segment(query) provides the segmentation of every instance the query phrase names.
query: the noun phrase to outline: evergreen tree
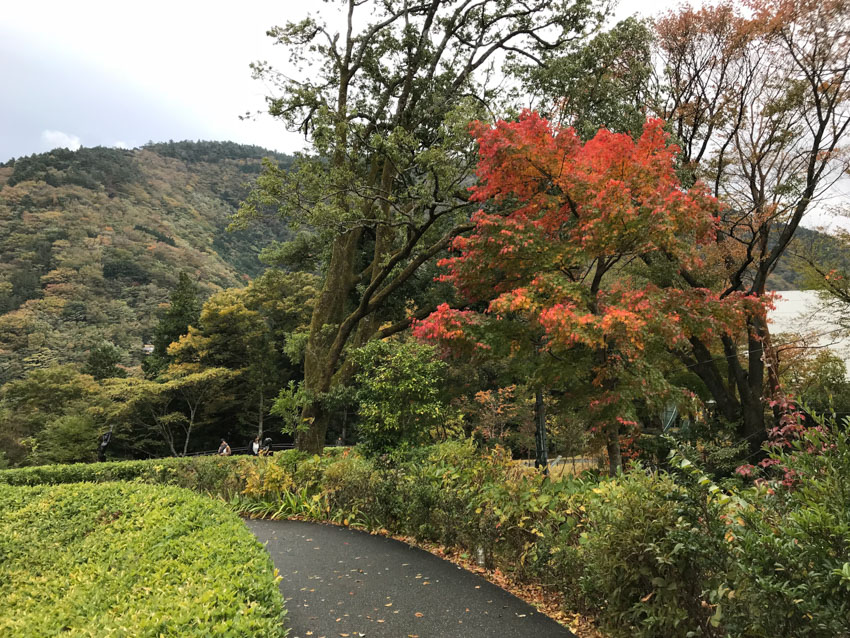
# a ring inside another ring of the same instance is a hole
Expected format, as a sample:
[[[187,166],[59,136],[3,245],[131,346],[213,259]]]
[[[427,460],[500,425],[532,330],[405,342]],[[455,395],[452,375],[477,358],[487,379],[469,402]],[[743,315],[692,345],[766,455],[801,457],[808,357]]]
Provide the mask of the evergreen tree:
[[[83,369],[83,372],[90,375],[99,380],[107,378],[126,377],[126,371],[118,366],[122,359],[122,351],[109,342],[105,342],[90,350],[86,364]]]
[[[146,377],[150,379],[154,378],[164,371],[172,360],[167,351],[170,344],[179,340],[181,336],[187,333],[190,325],[197,325],[201,308],[198,288],[186,272],[180,272],[178,284],[171,296],[169,306],[162,315],[154,332],[153,343],[154,349],[152,354],[143,362],[142,366]]]

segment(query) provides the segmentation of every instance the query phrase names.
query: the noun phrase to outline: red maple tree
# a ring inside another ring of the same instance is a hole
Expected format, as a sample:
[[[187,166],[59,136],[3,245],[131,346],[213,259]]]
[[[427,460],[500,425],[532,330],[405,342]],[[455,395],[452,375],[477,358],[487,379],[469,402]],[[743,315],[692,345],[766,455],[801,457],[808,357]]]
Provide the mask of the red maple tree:
[[[456,311],[445,305],[414,327],[415,335],[454,349],[492,347],[499,322],[518,321],[536,335],[535,350],[562,360],[580,352],[591,360],[592,396],[585,397],[597,426],[605,432],[612,470],[620,466],[619,436],[622,422],[633,413],[634,397],[671,391],[653,368],[653,352],[674,350],[693,336],[706,341],[743,329],[747,312],[763,311],[757,299],[734,293],[722,297],[708,288],[694,288],[681,281],[681,270],[696,271],[710,261],[721,204],[700,184],[683,190],[674,170],[677,147],[671,144],[660,120],[648,120],[639,139],[601,129],[592,140],[583,143],[571,128],[556,128],[534,112],[524,112],[518,121],[472,125],[479,144],[478,184],[472,188],[473,198],[483,206],[473,217],[475,228],[471,235],[453,240],[454,255],[440,262],[448,270],[444,278],[481,311]],[[517,354],[522,348],[512,343],[507,351]],[[555,373],[552,384],[566,383]]]

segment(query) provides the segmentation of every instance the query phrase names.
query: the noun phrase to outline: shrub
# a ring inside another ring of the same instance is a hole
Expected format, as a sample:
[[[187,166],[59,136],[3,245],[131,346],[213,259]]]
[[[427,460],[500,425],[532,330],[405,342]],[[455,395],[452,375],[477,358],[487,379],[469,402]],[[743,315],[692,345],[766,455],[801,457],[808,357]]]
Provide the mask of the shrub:
[[[195,636],[285,636],[283,604],[269,557],[240,520],[222,504],[174,487],[114,483],[27,487],[0,486],[0,498],[4,505],[0,526],[0,554],[4,577],[0,581],[0,597],[4,612],[0,621],[0,634],[21,636],[72,635]]]
[[[677,458],[675,475],[634,472],[594,488],[588,495],[575,559],[584,566],[577,584],[586,606],[594,611],[613,636],[756,636],[788,638],[850,636],[850,445],[847,433],[812,430],[786,450],[771,455],[785,474],[783,480],[725,492],[688,461]]]
[[[602,482],[586,494],[583,521],[578,539],[578,558],[583,564],[577,594],[584,597],[585,606],[599,613],[613,636],[725,636],[718,622],[721,616],[711,598],[711,593],[725,578],[729,555],[724,538],[723,504],[720,499],[711,498],[705,487],[696,484],[686,475],[677,481],[665,473],[648,474],[635,471],[614,480]]]
[[[402,447],[419,445],[429,440],[444,438],[456,429],[451,425],[458,420],[458,415],[449,405],[444,393],[447,364],[438,357],[434,347],[414,342],[403,342],[372,340],[355,353],[355,360],[360,369],[356,376],[360,418],[359,433],[364,450],[373,454],[389,453]]]
[[[736,599],[739,603],[740,625],[748,628],[752,635],[778,637],[833,636],[850,636],[850,436],[844,431],[827,432],[811,429],[787,449],[773,455],[792,485],[762,485],[745,492],[746,503],[731,520],[729,534],[733,537],[736,556],[733,578]]]
[[[350,454],[329,465],[322,476],[322,491],[326,498],[329,510],[337,513],[337,520],[341,515],[343,521],[357,523],[368,526],[378,525],[382,522],[388,520],[386,510],[381,507],[381,496],[386,493],[384,489],[375,489],[382,483],[380,475],[373,463],[357,455]]]

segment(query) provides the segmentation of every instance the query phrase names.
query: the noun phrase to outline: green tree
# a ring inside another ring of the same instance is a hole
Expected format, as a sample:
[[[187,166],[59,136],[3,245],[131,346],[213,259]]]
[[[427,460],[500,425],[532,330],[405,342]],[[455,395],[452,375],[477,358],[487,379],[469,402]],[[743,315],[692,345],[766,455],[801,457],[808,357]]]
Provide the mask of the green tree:
[[[96,410],[97,414],[105,422],[121,424],[115,427],[114,435],[118,444],[126,446],[138,453],[156,454],[166,451],[174,456],[185,455],[188,451],[192,436],[199,425],[207,423],[202,417],[211,404],[219,400],[230,400],[218,392],[231,380],[235,373],[224,368],[209,368],[198,371],[188,364],[174,364],[156,380],[133,378],[107,380],[104,387],[105,393],[110,400],[109,404]]]
[[[550,114],[553,122],[574,127],[579,136],[586,140],[592,138],[600,128],[639,136],[646,118],[647,105],[653,93],[653,34],[650,25],[631,16],[607,31],[599,33],[584,46],[563,56],[555,57],[544,66],[524,65],[516,71],[528,93],[535,96],[538,110]]]
[[[358,350],[355,356],[359,369],[355,377],[360,420],[359,425],[360,441],[369,453],[378,454],[390,452],[396,449],[418,445],[436,438],[442,438],[459,429],[459,415],[447,402],[445,392],[447,364],[438,357],[434,347],[414,342],[382,341],[374,340]]]
[[[353,370],[344,364],[346,352],[376,336],[387,336],[410,326],[401,290],[457,236],[470,229],[467,186],[472,175],[473,146],[465,130],[469,120],[486,115],[486,105],[495,104],[501,94],[490,73],[500,56],[511,54],[539,63],[553,52],[575,45],[601,19],[602,9],[592,0],[516,3],[506,0],[436,0],[425,3],[360,2],[349,0],[343,6],[344,28],[336,33],[316,16],[271,29],[269,34],[289,50],[293,68],[310,69],[303,77],[288,79],[263,62],[253,65],[256,77],[279,82],[278,93],[268,100],[270,113],[307,136],[312,152],[286,173],[269,163],[240,212],[241,223],[271,208],[295,223],[304,222],[320,234],[326,247],[322,287],[311,320],[305,359],[305,387],[314,398],[304,409],[303,420],[311,425],[296,438],[298,448],[315,452],[322,450],[330,416],[322,407],[320,396],[346,380]],[[418,307],[413,315],[423,318],[434,308]]]
[[[132,377],[108,379],[103,382],[104,395],[108,401],[104,405],[95,407],[93,411],[98,418],[104,422],[116,424],[113,434],[113,444],[119,444],[128,448],[141,455],[160,455],[164,453],[177,456],[180,443],[180,430],[185,427],[186,417],[175,405],[175,395],[167,385],[153,380]]]
[[[187,334],[169,347],[169,354],[180,364],[196,363],[199,370],[209,367],[222,367],[238,372],[227,385],[238,411],[232,418],[237,420],[252,419],[256,434],[262,438],[271,399],[287,381],[303,379],[302,364],[303,356],[298,348],[292,348],[293,335],[306,331],[317,290],[317,277],[308,273],[287,273],[272,269],[243,289],[228,289],[212,296],[203,306],[197,326],[192,326]]]
[[[154,378],[163,372],[173,359],[168,353],[168,346],[188,332],[189,326],[197,323],[200,315],[201,305],[198,288],[186,272],[180,272],[178,284],[172,293],[169,306],[162,314],[153,336],[154,352],[145,359],[142,366],[146,377],[150,379]]]
[[[97,380],[114,377],[123,377],[127,375],[126,370],[118,366],[123,360],[123,352],[111,343],[103,343],[90,350],[88,359],[83,369],[84,373],[89,374]]]
[[[185,416],[184,420],[178,421],[183,428],[185,435],[183,439],[182,452],[183,457],[187,454],[191,437],[195,428],[199,424],[202,411],[208,408],[208,404],[217,401],[223,401],[232,400],[232,397],[221,396],[220,391],[239,373],[222,367],[210,368],[194,371],[192,365],[178,364],[171,364],[165,374],[164,391],[171,393],[175,398],[175,402],[183,408]]]
[[[36,439],[30,455],[31,462],[36,465],[92,462],[96,460],[99,437],[101,429],[90,411],[81,406],[79,411],[65,414],[49,421],[43,430]]]
[[[38,447],[44,430],[56,430],[51,424],[60,419],[86,414],[87,409],[99,401],[99,387],[91,376],[82,374],[72,366],[54,366],[41,370],[32,370],[23,378],[5,384],[0,391],[0,422],[4,423],[0,431],[0,446],[6,451],[10,463],[17,465],[27,463],[34,446]],[[92,453],[96,450],[97,440],[96,434],[89,444]],[[57,438],[52,432],[48,437]],[[57,442],[56,448],[61,447],[61,442]]]

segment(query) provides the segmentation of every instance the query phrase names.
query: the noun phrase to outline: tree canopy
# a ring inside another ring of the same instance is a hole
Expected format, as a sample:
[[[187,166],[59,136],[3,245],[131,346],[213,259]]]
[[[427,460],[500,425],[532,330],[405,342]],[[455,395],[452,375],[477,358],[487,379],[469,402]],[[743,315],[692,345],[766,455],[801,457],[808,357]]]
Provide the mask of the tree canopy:
[[[609,425],[609,458],[618,465],[619,423],[634,417],[634,399],[672,391],[669,384],[653,367],[659,352],[680,347],[694,336],[712,342],[722,335],[733,335],[743,327],[748,312],[764,312],[757,299],[689,287],[679,272],[700,267],[705,260],[704,248],[713,245],[721,204],[699,183],[684,191],[675,173],[676,146],[670,145],[659,120],[648,120],[639,139],[602,130],[584,144],[573,128],[559,129],[534,113],[525,113],[519,121],[473,126],[479,145],[478,183],[472,190],[472,199],[485,207],[472,217],[476,227],[470,235],[452,242],[458,254],[440,262],[449,270],[444,279],[454,284],[465,298],[486,303],[484,314],[452,309],[445,305],[414,329],[417,335],[446,343],[471,341],[478,348],[493,348],[487,337],[505,333],[488,329],[489,324],[519,320],[527,333],[512,336],[506,350],[514,355],[530,347],[562,359],[585,353],[590,357],[591,384],[581,388],[597,423]],[[570,380],[562,377],[564,365],[554,365],[545,383],[568,388]],[[664,268],[657,268],[655,257],[664,257]]]
[[[301,158],[287,174],[269,164],[240,212],[243,222],[271,208],[294,222],[307,223],[327,241],[323,285],[313,313],[306,352],[304,382],[310,396],[319,396],[351,376],[350,366],[344,365],[345,350],[410,326],[405,307],[416,304],[420,318],[436,305],[409,285],[455,237],[470,229],[467,189],[475,154],[466,131],[467,123],[503,96],[491,73],[500,58],[510,54],[540,65],[544,59],[578,44],[600,22],[604,7],[590,0],[515,3],[504,0],[436,0],[421,3],[363,2],[347,1],[341,11],[344,27],[337,31],[316,16],[271,29],[269,34],[289,51],[292,67],[301,71],[299,76],[282,75],[263,62],[254,66],[256,76],[277,82],[278,92],[268,98],[269,112],[308,137],[312,155]],[[315,401],[304,406],[303,419],[312,425],[297,438],[300,448],[318,452],[323,445],[329,417]]]

